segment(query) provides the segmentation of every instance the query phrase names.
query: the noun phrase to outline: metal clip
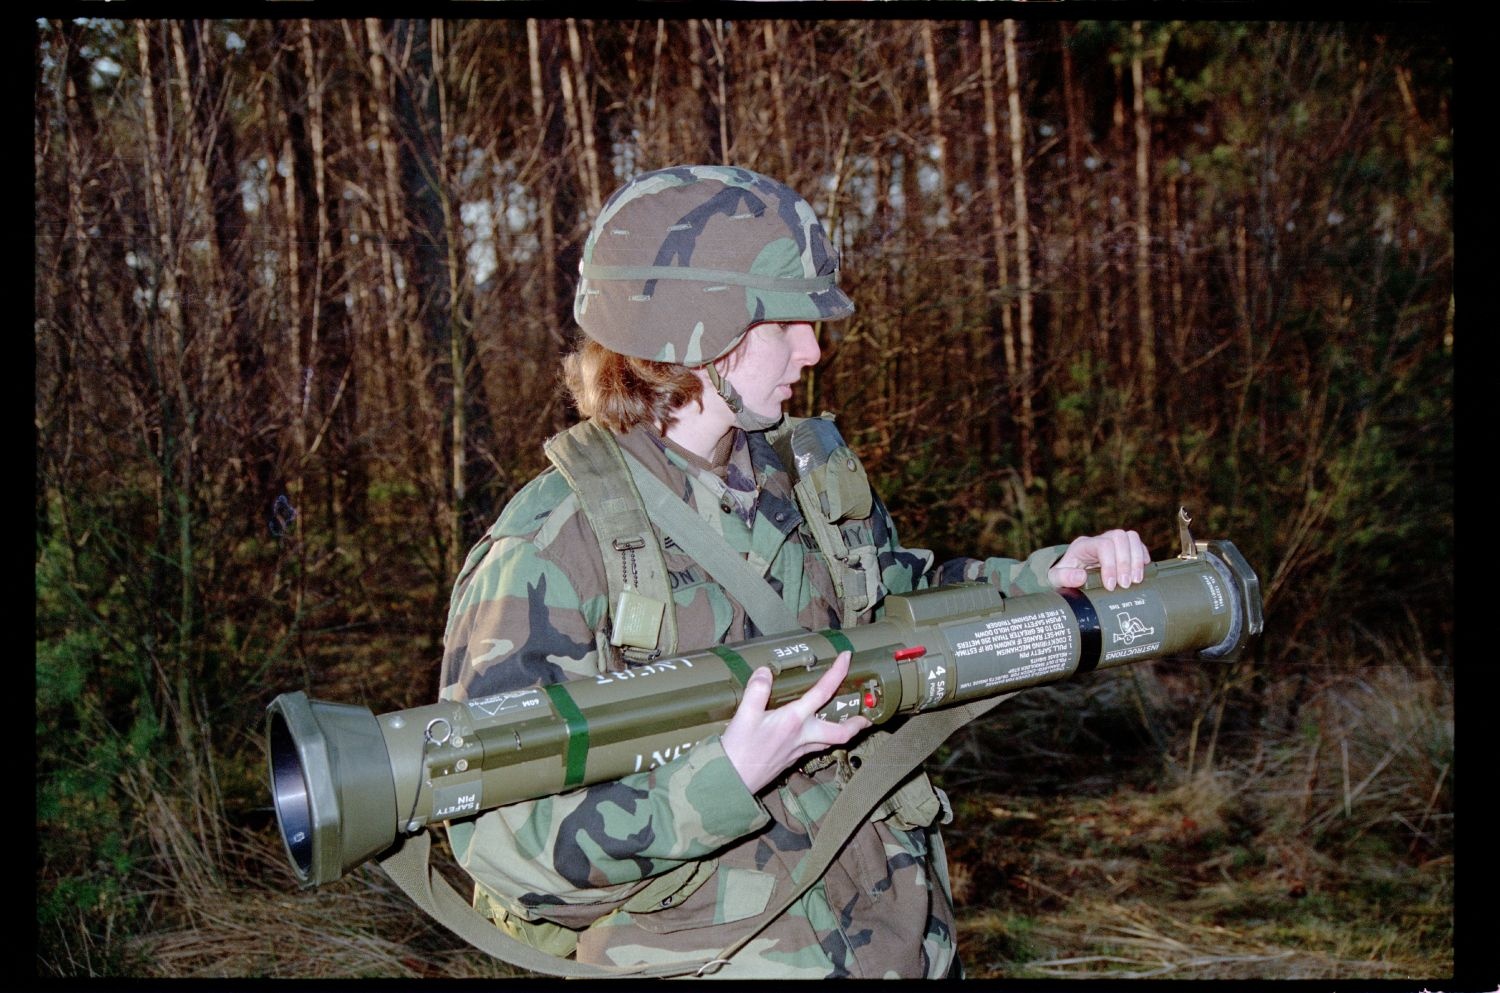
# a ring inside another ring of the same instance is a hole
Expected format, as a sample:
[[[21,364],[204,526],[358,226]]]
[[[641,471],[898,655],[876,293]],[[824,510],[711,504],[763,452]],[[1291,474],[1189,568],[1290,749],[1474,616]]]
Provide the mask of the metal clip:
[[[1189,525],[1192,519],[1186,507],[1180,505],[1178,513],[1178,525],[1181,550],[1178,558],[1186,560],[1193,560],[1199,558],[1196,545],[1189,530]]]

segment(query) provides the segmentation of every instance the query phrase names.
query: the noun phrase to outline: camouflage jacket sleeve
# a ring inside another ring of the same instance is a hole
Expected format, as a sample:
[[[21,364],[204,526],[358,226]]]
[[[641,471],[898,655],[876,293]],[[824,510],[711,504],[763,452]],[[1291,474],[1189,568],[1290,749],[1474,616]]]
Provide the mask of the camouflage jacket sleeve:
[[[507,913],[580,927],[628,900],[652,877],[704,857],[768,822],[768,813],[745,787],[715,737],[655,770],[564,794],[495,808],[449,831],[460,863]],[[548,471],[514,498],[491,530],[471,552],[454,587],[446,632],[441,695],[447,699],[468,699],[595,674],[597,657],[593,631],[602,621],[607,588],[595,541],[565,480]]]
[[[1053,586],[1047,577],[1048,570],[1059,560],[1066,550],[1066,544],[1041,548],[1031,553],[1024,561],[1000,557],[951,559],[936,567],[928,577],[928,585],[965,581],[986,581],[1000,588],[1006,596],[1015,596],[1052,590]]]
[[[1053,590],[1046,573],[1066,550],[1066,545],[1047,546],[1034,552],[1023,560],[996,557],[984,558],[960,557],[933,565],[933,555],[924,549],[906,548],[901,545],[894,524],[884,503],[876,495],[871,523],[884,592],[900,594],[941,584],[968,581],[985,581],[1000,588],[1004,595],[1009,596]]]

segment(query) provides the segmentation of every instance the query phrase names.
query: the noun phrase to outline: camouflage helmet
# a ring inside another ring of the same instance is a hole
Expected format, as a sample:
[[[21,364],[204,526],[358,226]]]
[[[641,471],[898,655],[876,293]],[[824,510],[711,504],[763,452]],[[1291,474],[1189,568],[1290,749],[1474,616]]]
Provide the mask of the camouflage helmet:
[[[754,324],[766,321],[814,321],[847,317],[855,311],[852,302],[837,286],[838,256],[808,202],[784,184],[750,170],[728,166],[700,165],[665,168],[638,176],[613,193],[600,211],[583,249],[574,304],[574,318],[587,336],[618,353],[691,367],[702,366],[728,353]]]

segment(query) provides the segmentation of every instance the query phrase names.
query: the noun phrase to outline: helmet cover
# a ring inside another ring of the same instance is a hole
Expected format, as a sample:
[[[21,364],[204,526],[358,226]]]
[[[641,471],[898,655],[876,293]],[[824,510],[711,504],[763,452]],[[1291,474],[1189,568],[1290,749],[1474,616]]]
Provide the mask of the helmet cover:
[[[613,193],[600,211],[583,248],[574,307],[575,319],[586,335],[617,353],[690,367],[702,366],[730,352],[753,324],[770,321],[816,321],[848,317],[855,311],[851,300],[837,287],[838,257],[808,201],[784,184],[750,170],[730,166],[700,165],[665,168],[638,176]]]

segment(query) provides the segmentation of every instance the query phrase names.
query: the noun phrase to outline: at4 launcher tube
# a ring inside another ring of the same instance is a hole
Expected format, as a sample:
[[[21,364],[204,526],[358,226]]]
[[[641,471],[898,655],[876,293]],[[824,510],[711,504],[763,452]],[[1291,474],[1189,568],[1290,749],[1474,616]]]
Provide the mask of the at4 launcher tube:
[[[770,707],[804,694],[842,650],[852,652],[848,675],[820,715],[831,721],[862,714],[874,724],[1136,661],[1189,654],[1212,659],[1233,660],[1261,630],[1261,598],[1257,576],[1229,541],[1192,542],[1183,517],[1181,556],[1148,565],[1143,582],[1109,592],[1092,577],[1086,587],[1005,598],[989,584],[959,584],[885,598],[882,620],[848,629],[778,635],[677,656],[586,679],[375,715],[366,708],[308,699],[302,691],[280,695],[269,706],[268,725],[271,783],[278,821],[294,873],[305,887],[329,882],[389,848],[402,835],[451,818],[649,770],[673,760],[727,726],[752,670],[764,666],[776,673]]]

